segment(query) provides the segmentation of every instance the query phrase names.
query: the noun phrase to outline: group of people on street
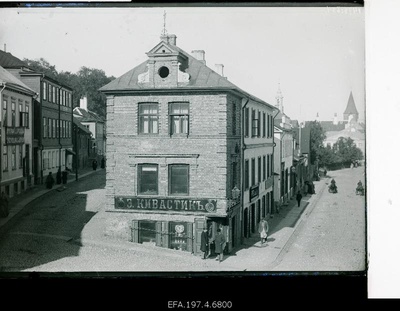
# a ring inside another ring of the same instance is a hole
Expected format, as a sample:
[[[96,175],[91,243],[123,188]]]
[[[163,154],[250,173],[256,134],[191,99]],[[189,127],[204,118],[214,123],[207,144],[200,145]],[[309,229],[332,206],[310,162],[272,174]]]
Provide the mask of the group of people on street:
[[[216,259],[214,260],[219,260],[219,262],[222,262],[223,258],[223,254],[226,244],[226,240],[220,228],[217,229],[216,235],[214,240],[212,241],[209,236],[209,231],[206,225],[203,229],[201,236],[201,240],[200,249],[204,254],[203,255],[203,259],[207,259],[210,254],[210,251],[211,243],[214,243],[215,247]]]
[[[95,158],[92,162],[92,166],[93,170],[97,170],[98,163],[96,159]],[[105,167],[105,160],[104,156],[101,160],[101,168],[104,169]]]
[[[61,172],[61,168],[59,168],[56,174],[56,181],[54,178],[52,172],[49,172],[48,177],[47,175],[45,183],[47,189],[52,189],[55,183],[60,184],[65,184],[67,183],[68,175],[68,168],[66,167],[64,171]]]

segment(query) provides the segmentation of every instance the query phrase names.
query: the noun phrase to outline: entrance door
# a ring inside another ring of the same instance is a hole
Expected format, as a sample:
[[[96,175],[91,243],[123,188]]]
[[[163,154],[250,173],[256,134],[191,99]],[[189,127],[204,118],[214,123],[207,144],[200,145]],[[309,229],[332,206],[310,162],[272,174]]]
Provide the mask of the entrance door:
[[[200,248],[201,246],[201,234],[203,230],[204,227],[207,226],[205,219],[197,218],[195,220],[195,238],[194,253],[196,254],[200,254],[201,252]]]
[[[254,233],[255,231],[255,216],[256,218],[255,211],[255,204],[252,204],[251,207],[251,232]]]
[[[236,244],[235,241],[236,243],[236,216],[234,216],[231,221],[231,225],[232,239],[231,244],[232,242],[232,248],[234,248]]]
[[[33,170],[34,180],[34,184],[39,184],[38,167],[38,162],[39,164],[38,157],[38,148],[34,148],[33,155]]]
[[[27,176],[28,185],[31,185],[30,167],[30,146],[31,145],[27,144],[25,146],[25,160],[24,162],[25,166],[24,171],[24,175]]]
[[[248,228],[249,220],[249,210],[247,207],[244,211],[243,223],[244,233],[244,237],[247,238],[249,237],[249,232]]]

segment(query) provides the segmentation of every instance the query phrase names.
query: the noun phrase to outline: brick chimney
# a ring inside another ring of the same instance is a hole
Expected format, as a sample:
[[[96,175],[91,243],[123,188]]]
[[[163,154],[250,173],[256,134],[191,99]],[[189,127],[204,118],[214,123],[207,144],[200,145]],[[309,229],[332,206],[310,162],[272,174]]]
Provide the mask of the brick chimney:
[[[84,96],[84,97],[80,99],[80,108],[85,110],[85,111],[89,110],[87,108],[87,96]]]
[[[193,57],[200,61],[205,65],[206,65],[205,55],[205,51],[203,50],[193,50],[191,53]]]
[[[224,75],[223,71],[224,65],[222,64],[215,64],[215,71],[220,75],[223,77],[224,77]]]

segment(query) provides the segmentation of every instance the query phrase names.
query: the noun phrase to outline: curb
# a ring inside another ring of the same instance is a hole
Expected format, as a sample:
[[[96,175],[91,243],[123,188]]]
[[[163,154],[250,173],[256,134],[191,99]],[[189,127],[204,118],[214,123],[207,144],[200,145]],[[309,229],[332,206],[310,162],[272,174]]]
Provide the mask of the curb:
[[[283,257],[287,252],[289,248],[292,244],[296,236],[295,233],[297,232],[304,226],[306,218],[308,218],[314,209],[316,205],[316,203],[320,198],[326,187],[326,185],[323,185],[318,193],[316,194],[315,199],[311,202],[307,202],[305,207],[299,218],[296,222],[294,226],[293,231],[288,239],[285,243],[278,255],[268,266],[268,270],[272,270],[275,266],[279,264]]]

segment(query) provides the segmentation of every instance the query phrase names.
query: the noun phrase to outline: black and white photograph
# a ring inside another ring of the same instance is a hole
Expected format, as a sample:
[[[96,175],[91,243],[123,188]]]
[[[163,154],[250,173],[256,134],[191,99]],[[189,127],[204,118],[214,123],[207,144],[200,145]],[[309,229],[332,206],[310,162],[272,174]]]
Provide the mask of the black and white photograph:
[[[125,275],[168,274],[234,275],[291,274],[345,274],[366,277],[368,268],[368,158],[367,153],[366,8],[362,2],[339,5],[286,5],[282,3],[274,5],[187,5],[143,6],[131,4],[89,5],[61,3],[8,5],[0,8],[0,92],[1,104],[0,149],[0,277],[54,273]],[[229,301],[223,301],[219,307],[230,308]]]

